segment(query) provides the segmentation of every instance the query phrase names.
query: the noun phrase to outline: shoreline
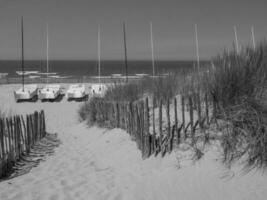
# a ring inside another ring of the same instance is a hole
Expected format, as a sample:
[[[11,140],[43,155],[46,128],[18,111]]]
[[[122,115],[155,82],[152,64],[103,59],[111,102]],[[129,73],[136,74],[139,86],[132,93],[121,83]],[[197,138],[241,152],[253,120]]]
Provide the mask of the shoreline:
[[[84,76],[75,78],[66,77],[59,77],[55,78],[51,77],[47,78],[34,78],[24,77],[24,83],[27,84],[36,84],[57,83],[99,83],[99,77],[97,76]],[[126,76],[101,76],[101,82],[109,84],[112,83],[124,82],[126,80]],[[22,77],[16,77],[14,78],[7,77],[3,78],[0,78],[0,85],[19,84],[23,83],[22,82]],[[128,76],[128,80],[131,81],[137,81],[145,77],[148,78],[152,78],[154,77],[150,75],[146,74],[136,74],[138,75],[134,75]],[[170,74],[161,74],[163,75],[154,76],[155,77],[165,77],[169,75]]]

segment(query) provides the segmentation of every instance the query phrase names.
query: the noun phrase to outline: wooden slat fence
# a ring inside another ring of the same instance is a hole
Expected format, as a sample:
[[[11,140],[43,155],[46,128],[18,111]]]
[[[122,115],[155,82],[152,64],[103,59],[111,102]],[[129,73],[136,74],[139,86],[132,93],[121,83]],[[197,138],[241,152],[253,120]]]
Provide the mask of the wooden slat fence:
[[[141,150],[143,157],[148,157],[153,154],[156,155],[160,153],[163,157],[167,152],[171,152],[175,146],[179,145],[183,141],[187,139],[191,139],[193,144],[196,136],[195,134],[197,128],[202,130],[208,127],[210,123],[212,105],[209,104],[207,95],[203,95],[197,94],[196,97],[189,95],[185,96],[181,95],[179,99],[175,98],[167,101],[166,105],[163,105],[163,101],[161,99],[159,102],[158,108],[155,107],[155,97],[150,102],[148,98],[132,102],[106,102],[103,100],[98,102],[97,108],[94,116],[96,123],[99,121],[109,125],[112,128],[121,128],[127,131],[135,142],[136,141],[138,148]]]
[[[10,170],[23,155],[28,155],[32,146],[46,135],[45,115],[43,109],[41,112],[37,112],[37,111],[30,115],[27,115],[25,119],[24,117],[19,115],[11,117],[5,118],[0,118],[0,178],[5,177],[9,174]]]

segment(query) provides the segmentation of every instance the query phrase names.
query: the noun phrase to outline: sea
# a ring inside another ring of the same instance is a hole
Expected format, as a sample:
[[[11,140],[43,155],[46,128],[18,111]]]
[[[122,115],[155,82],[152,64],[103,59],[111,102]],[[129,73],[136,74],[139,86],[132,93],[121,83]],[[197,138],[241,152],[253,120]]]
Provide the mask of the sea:
[[[70,77],[74,78],[86,76],[98,76],[98,61],[90,60],[51,60],[49,63],[49,73],[53,73],[53,75],[57,75],[59,77]],[[184,71],[192,70],[194,66],[195,61],[155,61],[155,74],[178,73]],[[111,60],[107,61],[101,61],[100,70],[102,76],[109,76],[113,74],[118,74],[125,75],[125,62],[122,60]],[[152,63],[151,61],[127,61],[128,71],[128,75],[132,76],[136,74],[145,74],[152,75],[153,72]],[[7,78],[12,78],[21,76],[16,71],[21,71],[21,60],[0,60],[0,73],[6,73]],[[24,61],[25,71],[38,71],[38,74],[27,74],[30,75],[38,75],[39,72],[41,77],[45,75],[41,73],[47,72],[46,60],[27,60],[29,61]],[[206,63],[206,61],[201,61],[202,64]]]

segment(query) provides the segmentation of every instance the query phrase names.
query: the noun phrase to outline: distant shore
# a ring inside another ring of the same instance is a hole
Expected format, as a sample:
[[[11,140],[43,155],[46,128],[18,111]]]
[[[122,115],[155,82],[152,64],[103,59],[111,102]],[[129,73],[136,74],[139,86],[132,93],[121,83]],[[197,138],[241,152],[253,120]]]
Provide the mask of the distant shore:
[[[32,79],[27,77],[26,76],[24,80],[25,84],[31,84],[38,83],[36,84],[52,83],[97,83],[99,82],[99,78],[97,77],[89,77],[71,78],[47,78],[49,79],[43,78],[36,78]],[[22,83],[22,78],[4,78],[0,79],[0,84],[18,84]],[[101,81],[102,83],[106,83],[119,82],[125,80],[125,78],[115,78],[108,76],[110,77],[101,77]],[[135,80],[139,78],[133,78],[127,77],[130,79]]]
[[[84,76],[80,77],[75,77],[77,78],[69,77],[56,77],[58,78],[49,77],[48,79],[43,77],[39,78],[33,78],[25,77],[24,79],[24,83],[27,84],[44,84],[48,82],[49,83],[98,83],[99,81],[99,77],[97,76]],[[126,80],[126,76],[120,75],[122,76],[101,76],[101,82],[104,83],[108,83],[123,82]],[[3,77],[5,78],[0,78],[0,84],[18,84],[22,83],[22,77],[17,77],[13,78],[9,77]],[[128,80],[131,81],[136,81],[144,77],[154,77],[147,74],[137,74],[139,75],[132,76],[128,76]],[[162,74],[162,77],[167,75],[169,74]]]

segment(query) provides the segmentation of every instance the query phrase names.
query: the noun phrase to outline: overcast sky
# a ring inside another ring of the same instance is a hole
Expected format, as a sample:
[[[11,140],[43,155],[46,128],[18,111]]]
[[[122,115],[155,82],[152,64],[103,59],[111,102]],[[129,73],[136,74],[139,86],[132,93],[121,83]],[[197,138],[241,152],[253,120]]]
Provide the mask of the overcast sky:
[[[251,44],[250,29],[253,24],[255,30],[256,40],[259,41],[265,38],[267,34],[267,26],[266,22],[267,16],[267,0],[261,0],[105,0],[0,0],[0,59],[20,59],[20,16],[24,15],[25,53],[25,59],[36,59],[45,58],[45,40],[46,22],[49,27],[49,52],[51,59],[97,59],[97,26],[101,26],[101,59],[123,59],[123,44],[122,21],[126,22],[128,54],[129,59],[143,59],[147,60],[151,58],[149,22],[153,22],[153,27],[155,54],[156,59],[186,60],[195,58],[194,23],[198,24],[200,56],[203,59],[208,59],[220,52],[225,48],[231,48],[234,38],[233,26],[237,25],[238,37],[242,45]]]

